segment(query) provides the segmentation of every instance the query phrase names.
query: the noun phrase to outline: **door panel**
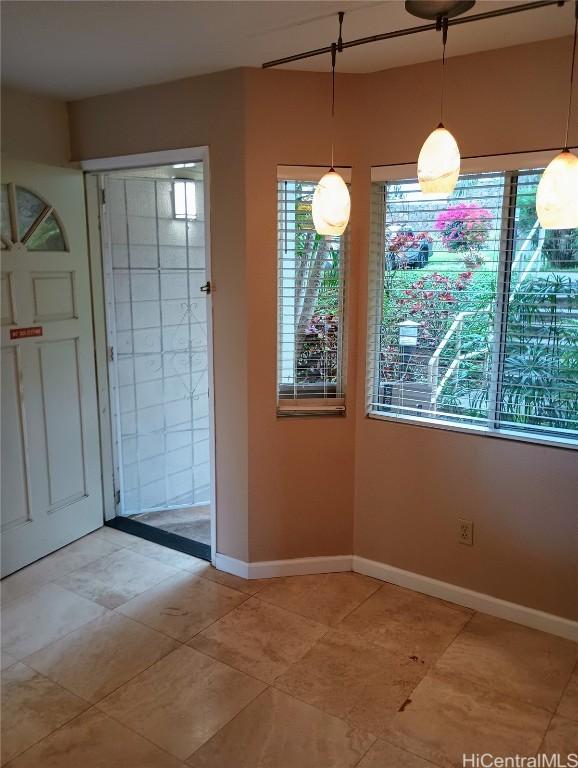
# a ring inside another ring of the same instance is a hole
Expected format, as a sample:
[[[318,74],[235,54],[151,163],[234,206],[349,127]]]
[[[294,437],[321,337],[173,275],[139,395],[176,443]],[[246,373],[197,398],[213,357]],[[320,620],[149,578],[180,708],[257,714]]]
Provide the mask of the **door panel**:
[[[76,317],[75,307],[74,272],[46,272],[42,273],[32,273],[32,279],[34,307],[34,315],[33,322],[38,323],[46,323],[61,320],[72,319]]]
[[[39,358],[48,468],[49,490],[49,510],[55,509],[80,498],[86,494],[84,472],[85,460],[82,435],[82,412],[78,382],[80,375],[78,356],[78,338],[57,341],[39,345]],[[66,420],[62,420],[61,415],[66,411]]]
[[[2,326],[14,324],[15,320],[13,302],[12,277],[10,273],[2,273],[1,278],[1,299],[0,297],[1,323]]]
[[[103,519],[99,444],[89,274],[82,173],[72,170],[11,161],[3,163],[3,209],[13,214],[9,225],[2,226],[2,278],[2,575],[8,574],[101,526]],[[14,334],[31,333],[15,339]]]
[[[26,455],[23,425],[24,419],[19,383],[18,347],[2,349],[1,361],[2,411],[2,431],[9,437],[13,450],[7,451],[2,463],[1,505],[2,509],[2,531],[3,535],[10,527],[27,523],[30,519],[29,493],[27,479],[28,462]]]

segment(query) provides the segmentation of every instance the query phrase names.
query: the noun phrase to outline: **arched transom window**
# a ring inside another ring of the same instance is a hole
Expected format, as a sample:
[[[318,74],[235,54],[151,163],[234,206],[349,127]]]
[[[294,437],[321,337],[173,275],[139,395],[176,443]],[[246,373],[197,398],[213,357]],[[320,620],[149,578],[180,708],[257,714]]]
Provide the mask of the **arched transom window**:
[[[1,185],[1,215],[0,236],[1,246],[3,250],[25,249],[29,251],[38,251],[59,252],[68,251],[68,245],[64,229],[57,214],[51,205],[41,198],[38,194],[18,185],[11,183]]]

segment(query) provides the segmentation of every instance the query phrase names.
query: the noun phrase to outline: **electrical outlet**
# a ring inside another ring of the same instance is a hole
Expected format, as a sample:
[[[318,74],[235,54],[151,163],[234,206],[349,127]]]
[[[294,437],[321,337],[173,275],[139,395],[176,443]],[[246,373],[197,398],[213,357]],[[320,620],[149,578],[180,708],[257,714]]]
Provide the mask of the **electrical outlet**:
[[[469,520],[463,519],[458,519],[458,534],[459,542],[465,545],[473,546],[473,522]]]

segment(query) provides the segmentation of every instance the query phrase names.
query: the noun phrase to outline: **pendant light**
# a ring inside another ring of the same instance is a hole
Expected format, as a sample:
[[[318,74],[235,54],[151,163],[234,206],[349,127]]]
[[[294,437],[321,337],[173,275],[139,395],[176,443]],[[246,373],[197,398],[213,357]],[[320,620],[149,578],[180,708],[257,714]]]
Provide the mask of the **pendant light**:
[[[340,174],[334,170],[334,125],[335,103],[335,69],[337,46],[334,42],[331,47],[332,75],[331,106],[331,166],[328,172],[319,181],[314,192],[312,206],[312,217],[316,232],[321,235],[341,236],[346,229],[350,216],[350,197],[348,188]],[[343,16],[340,12],[340,30]]]
[[[539,183],[536,198],[536,209],[539,222],[544,229],[565,229],[578,228],[578,157],[568,149],[568,140],[571,111],[574,68],[576,53],[576,45],[578,30],[578,0],[575,3],[575,16],[573,45],[571,61],[569,99],[565,133],[564,149],[549,164],[543,174]]]
[[[438,24],[441,28],[443,45],[440,108],[440,122],[438,126],[428,137],[424,143],[418,157],[417,171],[418,179],[422,193],[429,197],[446,197],[452,193],[458,180],[460,169],[460,152],[456,141],[451,133],[445,127],[443,123],[446,48],[448,28],[448,17],[438,18]]]

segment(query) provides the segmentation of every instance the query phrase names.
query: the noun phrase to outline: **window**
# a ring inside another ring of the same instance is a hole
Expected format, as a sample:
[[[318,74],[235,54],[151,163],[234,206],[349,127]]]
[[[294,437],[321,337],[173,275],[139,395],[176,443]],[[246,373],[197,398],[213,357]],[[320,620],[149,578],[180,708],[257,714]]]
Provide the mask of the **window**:
[[[178,179],[173,182],[173,192],[174,218],[192,220],[197,219],[196,192],[195,180],[184,180]]]
[[[278,355],[277,402],[279,415],[337,414],[345,412],[343,378],[343,338],[344,272],[347,234],[341,237],[320,236],[315,232],[311,214],[312,198],[318,176],[304,169],[297,178],[291,177],[296,169],[280,169],[281,175],[278,181]]]
[[[537,221],[534,201],[542,169],[462,174],[451,199],[425,199],[415,179],[391,180],[372,184],[372,268],[370,274],[369,415],[411,420],[432,425],[459,425],[487,432],[530,439],[576,443],[578,423],[578,230],[542,230]]]
[[[22,187],[10,183],[1,186],[1,217],[0,238],[2,249],[25,248],[30,251],[60,252],[68,250],[63,228],[53,208],[36,194]]]

